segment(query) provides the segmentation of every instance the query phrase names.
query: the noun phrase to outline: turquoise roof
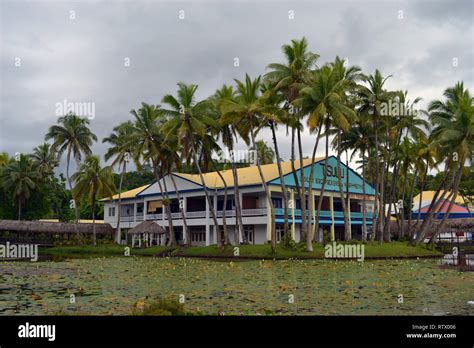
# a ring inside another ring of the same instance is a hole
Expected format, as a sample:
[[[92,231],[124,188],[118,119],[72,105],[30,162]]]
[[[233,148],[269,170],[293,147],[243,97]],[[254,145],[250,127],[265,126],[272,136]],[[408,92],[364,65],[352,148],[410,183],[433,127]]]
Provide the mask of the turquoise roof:
[[[347,174],[349,177],[349,193],[359,194],[363,194],[363,181],[360,175],[351,169],[347,167],[341,162],[341,173],[343,190],[346,192],[347,187]],[[330,191],[339,191],[337,168],[337,160],[335,156],[328,157],[328,173],[325,190]],[[323,182],[323,175],[325,163],[325,159],[322,159],[314,164],[314,168],[313,189],[320,190]],[[296,187],[293,173],[289,173],[284,176],[285,185],[289,187]],[[309,188],[309,179],[311,168],[311,164],[303,167],[305,179],[305,187]],[[366,183],[365,190],[367,195],[375,195],[375,189],[370,184]],[[269,184],[279,185],[281,184],[280,177],[269,182]],[[296,170],[296,176],[301,184],[301,169]]]

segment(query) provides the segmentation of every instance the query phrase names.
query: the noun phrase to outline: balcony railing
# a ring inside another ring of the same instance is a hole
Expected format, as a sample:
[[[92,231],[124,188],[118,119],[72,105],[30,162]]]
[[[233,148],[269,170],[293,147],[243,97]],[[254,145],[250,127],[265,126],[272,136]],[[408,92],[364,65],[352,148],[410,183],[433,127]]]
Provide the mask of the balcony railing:
[[[259,208],[255,209],[242,209],[242,217],[260,216],[264,216],[268,213],[266,208]],[[193,211],[185,213],[186,218],[192,219],[195,218],[202,218],[206,217],[206,211]],[[143,221],[145,216],[142,214],[137,214],[135,221],[134,216],[121,216],[121,222]],[[163,214],[146,214],[146,220],[163,220]],[[322,210],[320,213],[320,218],[327,219],[331,219],[331,212],[327,210]],[[237,216],[235,209],[230,209],[225,211],[225,216],[229,218]],[[362,212],[350,212],[351,219],[362,219]],[[344,215],[343,211],[334,211],[334,219],[343,219]],[[275,215],[280,216],[284,215],[284,208],[275,208]],[[171,213],[172,219],[181,219],[181,212],[175,212]],[[294,213],[295,217],[301,217],[301,209],[294,209]],[[374,213],[366,213],[366,219],[372,219]],[[219,210],[217,213],[217,217],[219,218],[223,217],[223,211]],[[288,214],[290,218],[293,216],[293,209],[288,209]],[[166,220],[167,216],[165,212],[164,217]],[[210,212],[208,216],[211,216]]]

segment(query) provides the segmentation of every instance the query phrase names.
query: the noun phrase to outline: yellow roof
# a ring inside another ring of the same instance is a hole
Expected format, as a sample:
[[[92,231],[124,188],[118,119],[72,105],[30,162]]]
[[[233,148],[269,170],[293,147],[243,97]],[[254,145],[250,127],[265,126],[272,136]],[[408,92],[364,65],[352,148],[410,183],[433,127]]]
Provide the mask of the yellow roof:
[[[59,220],[57,219],[41,219],[38,221],[45,222],[59,222]],[[81,219],[80,218],[79,223],[93,223],[93,220],[87,219]],[[104,220],[95,220],[95,223],[98,224],[103,224],[104,222]]]
[[[127,191],[121,193],[121,199],[135,198],[138,193],[139,193],[147,187],[150,185],[145,185],[140,187]],[[107,201],[112,200],[119,199],[119,194],[116,194],[111,197],[107,197],[100,200],[101,201]]]
[[[430,191],[423,191],[422,199],[423,203],[424,201],[431,202],[433,199],[436,192],[437,191],[428,190]],[[462,197],[458,194],[456,198],[455,203],[462,204],[464,204],[464,201]],[[419,194],[413,198],[413,202],[417,205],[419,202],[420,198],[420,194]],[[443,195],[444,191],[442,190],[441,190],[439,196],[438,194],[438,199]],[[445,200],[449,197],[449,193],[448,192],[445,196]]]
[[[262,183],[257,166],[250,166],[252,167],[237,168],[238,182],[239,186],[260,184]],[[210,172],[208,173],[203,173],[204,181],[207,187],[212,188],[223,188],[224,184],[219,176],[217,172]],[[261,165],[263,176],[267,182],[279,177],[278,166],[275,162],[274,164]],[[201,180],[199,174],[172,173],[176,175],[201,185]],[[232,169],[220,171],[220,173],[229,187],[234,185]],[[281,162],[282,174],[285,175],[292,172],[291,161]],[[311,164],[312,158],[303,159],[303,167]],[[300,161],[295,159],[295,169],[300,169]],[[326,157],[315,157],[315,163],[325,158]]]

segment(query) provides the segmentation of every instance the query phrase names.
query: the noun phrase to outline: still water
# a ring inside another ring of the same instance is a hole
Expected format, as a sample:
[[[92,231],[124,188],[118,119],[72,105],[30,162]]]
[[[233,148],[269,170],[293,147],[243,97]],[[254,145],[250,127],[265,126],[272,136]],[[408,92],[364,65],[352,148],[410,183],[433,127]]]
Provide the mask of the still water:
[[[148,302],[159,297],[172,297],[177,299],[184,294],[186,310],[204,314],[247,315],[283,314],[290,315],[474,315],[474,272],[466,272],[440,267],[440,260],[388,260],[357,262],[353,261],[308,260],[227,262],[188,259],[139,257],[111,257],[34,262],[0,262],[0,315],[55,315],[59,314],[84,315],[128,315],[138,300]],[[75,297],[75,304],[70,303],[72,293]]]

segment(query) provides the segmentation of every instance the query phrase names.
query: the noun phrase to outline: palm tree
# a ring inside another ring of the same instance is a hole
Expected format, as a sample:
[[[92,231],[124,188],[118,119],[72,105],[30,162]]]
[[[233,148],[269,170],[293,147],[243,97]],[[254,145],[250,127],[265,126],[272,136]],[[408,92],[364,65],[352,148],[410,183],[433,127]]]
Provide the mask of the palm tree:
[[[286,60],[286,64],[276,63],[271,63],[266,68],[272,70],[265,75],[265,81],[273,86],[274,90],[282,94],[285,100],[284,105],[292,119],[288,119],[287,125],[292,128],[291,163],[297,191],[301,202],[302,218],[301,232],[302,238],[306,231],[306,204],[305,183],[303,167],[303,156],[301,140],[301,134],[302,126],[300,120],[303,115],[293,108],[292,104],[295,99],[299,97],[300,91],[312,78],[312,69],[316,67],[316,62],[319,57],[319,55],[308,50],[308,43],[305,37],[300,40],[291,40],[291,44],[286,44],[281,47]],[[298,141],[301,173],[301,188],[295,169],[295,133]],[[286,196],[288,192],[284,192],[284,198],[286,205],[288,201]],[[284,216],[286,222],[289,216]]]
[[[8,154],[9,153],[4,152],[0,152],[0,167],[4,167],[5,166],[10,162],[10,158]]]
[[[131,121],[127,121],[120,124],[114,128],[112,133],[107,137],[103,139],[103,143],[109,143],[110,146],[104,156],[106,161],[114,158],[111,165],[112,167],[116,166],[121,169],[120,179],[119,183],[118,204],[117,223],[115,239],[116,243],[120,243],[121,236],[120,231],[121,209],[121,197],[123,181],[126,174],[127,165],[131,158],[133,149],[129,143],[129,137],[133,130],[133,124]]]
[[[237,230],[235,234],[235,244],[240,244],[244,238],[240,197],[235,153],[234,152],[234,145],[238,138],[236,128],[231,124],[223,124],[221,121],[222,115],[220,111],[222,102],[225,100],[235,100],[236,94],[232,86],[223,85],[222,88],[217,90],[211,101],[214,105],[217,119],[219,119],[219,132],[218,136],[220,136],[224,146],[226,146],[230,153],[232,158],[230,159],[234,185],[234,198],[236,214],[236,222]],[[249,139],[243,139],[248,143]]]
[[[262,165],[268,164],[272,164],[274,160],[275,156],[275,154],[272,148],[270,148],[264,140],[258,140],[256,143],[256,149],[251,148],[253,149],[252,150],[256,151],[257,156],[259,157]]]
[[[367,115],[359,114],[357,122],[350,128],[349,132],[343,133],[342,136],[341,150],[344,151],[352,150],[351,159],[352,160],[357,152],[359,152],[361,159],[363,186],[362,213],[362,241],[365,242],[367,237],[367,222],[366,213],[367,209],[366,204],[366,185],[367,177],[366,168],[368,165],[367,153],[372,146],[373,134],[370,117]]]
[[[111,196],[114,190],[115,190],[113,178],[113,169],[109,166],[102,168],[100,164],[100,160],[98,156],[91,155],[86,157],[84,161],[79,167],[77,172],[73,174],[71,178],[75,182],[74,195],[79,199],[86,198],[91,203],[93,223],[93,244],[97,245],[96,237],[95,218],[96,198]]]
[[[203,140],[210,127],[218,128],[219,125],[210,114],[209,109],[212,107],[209,100],[205,100],[198,102],[195,101],[195,94],[198,86],[193,84],[187,85],[183,83],[178,83],[178,88],[177,97],[170,95],[163,96],[162,102],[168,106],[168,109],[162,108],[161,111],[169,120],[163,124],[162,129],[165,135],[165,141],[172,136],[177,136],[177,141],[181,148],[181,153],[188,164],[192,156],[195,166],[198,171],[200,178],[211,213],[214,224],[214,234],[219,233],[219,228],[216,211],[210,196],[209,191],[206,185],[200,163],[196,143],[200,142],[204,145]],[[209,147],[201,147],[203,153],[209,152]],[[217,238],[218,246],[221,247],[221,243],[220,238]]]
[[[253,80],[246,74],[245,82],[235,79],[238,93],[235,101],[231,100],[225,100],[222,104],[222,117],[221,122],[225,124],[233,124],[240,129],[245,134],[249,134],[251,142],[253,148],[257,148],[255,135],[265,122],[262,116],[263,113],[267,114],[267,118],[274,111],[272,107],[264,106],[260,98],[261,78],[260,76]],[[256,162],[264,190],[267,198],[267,203],[270,211],[271,225],[270,224],[272,252],[276,251],[276,239],[275,214],[271,194],[261,167],[261,159],[257,151],[256,158]]]
[[[135,164],[140,171],[142,167],[141,159],[146,163],[151,163],[156,182],[159,188],[169,225],[169,244],[175,247],[176,243],[170,205],[171,202],[169,198],[165,180],[162,180],[163,175],[167,174],[167,168],[160,167],[160,147],[163,144],[159,137],[162,137],[161,131],[160,110],[157,106],[142,103],[142,107],[138,110],[130,110],[134,118],[133,126],[126,145],[133,148],[132,156]]]
[[[393,173],[390,191],[390,195],[387,199],[389,206],[389,210],[396,198],[396,186],[400,177],[399,172],[401,168],[400,162],[402,162],[406,165],[403,168],[403,174],[410,168],[411,164],[408,163],[410,159],[411,152],[407,153],[405,157],[406,161],[401,161],[400,155],[401,151],[401,145],[405,139],[412,139],[424,135],[424,129],[429,129],[429,125],[427,121],[417,117],[415,110],[416,105],[422,100],[416,97],[412,103],[407,98],[407,91],[399,91],[394,93],[395,98],[394,101],[399,107],[395,115],[388,115],[387,122],[389,126],[388,137],[389,152],[393,157],[387,161],[387,165],[393,167]],[[390,238],[390,214],[386,214],[383,230],[384,240],[389,242]],[[399,219],[400,223],[399,231],[401,232],[403,228],[403,219]],[[405,143],[406,150],[409,147],[410,143]],[[406,180],[407,176],[401,175]],[[406,182],[403,186],[405,188]]]
[[[468,89],[464,89],[463,82],[458,82],[456,85],[445,90],[444,94],[446,101],[436,100],[430,103],[428,109],[429,114],[434,127],[431,133],[431,136],[434,146],[435,144],[443,155],[451,157],[451,166],[444,170],[451,171],[452,179],[451,185],[448,188],[452,193],[448,208],[441,222],[436,228],[430,242],[434,242],[438,234],[442,232],[457,196],[460,182],[466,162],[471,163],[474,152],[474,100]],[[426,231],[433,217],[433,214],[443,197],[436,204],[436,206],[430,205],[428,218],[423,223],[415,242],[418,243],[425,238]],[[434,201],[439,193],[441,185],[435,194]]]
[[[36,166],[38,171],[42,177],[48,177],[52,175],[55,168],[59,165],[59,160],[58,162],[57,156],[52,150],[50,144],[45,143],[34,148],[33,153],[28,156],[33,160],[33,161]]]
[[[319,218],[323,200],[327,178],[327,172],[329,152],[329,139],[330,129],[333,125],[344,132],[348,132],[350,127],[350,123],[357,120],[357,116],[348,103],[346,94],[351,86],[350,79],[346,79],[340,68],[337,64],[326,64],[314,72],[314,75],[310,86],[303,88],[300,92],[301,96],[293,103],[302,108],[303,112],[310,114],[307,122],[310,127],[315,127],[321,123],[325,126],[326,152],[326,156],[324,174],[315,221],[315,231],[319,231]],[[345,213],[345,227],[347,232],[349,229],[348,215]],[[341,171],[339,166],[338,171],[339,175],[340,191],[342,192],[342,186],[340,175]],[[311,242],[311,238],[308,238],[307,247],[309,250]],[[345,201],[346,200],[342,199],[343,209],[346,212]],[[338,162],[340,159],[340,149],[338,152]]]
[[[77,164],[79,164],[84,154],[86,157],[92,153],[91,148],[93,141],[97,141],[96,135],[92,133],[88,127],[89,123],[89,120],[70,113],[64,116],[58,118],[57,125],[51,126],[45,136],[46,141],[53,139],[52,151],[57,152],[59,160],[66,151],[67,155],[66,175],[69,186],[74,202],[76,217],[76,224],[80,218],[79,213],[78,200],[74,196],[69,170],[71,156],[75,159]],[[79,234],[77,233],[78,242],[79,240]]]
[[[382,103],[387,103],[393,94],[384,89],[385,82],[393,75],[390,75],[385,78],[377,68],[374,75],[370,75],[363,78],[367,82],[369,86],[360,86],[358,93],[362,104],[358,112],[367,112],[371,114],[373,118],[373,126],[375,141],[375,193],[376,201],[372,224],[375,234],[378,234],[378,238],[380,242],[383,242],[383,238],[382,229],[379,229],[379,222],[382,221],[384,205],[380,196],[381,191],[383,196],[383,189],[381,189],[381,182],[380,173],[379,152],[380,154],[379,142],[380,128],[379,128]]]
[[[37,187],[41,176],[35,167],[33,162],[28,156],[21,154],[18,159],[19,160],[12,159],[4,166],[0,172],[0,182],[4,189],[12,189],[13,195],[13,199],[18,209],[18,220],[21,220],[22,204],[28,200],[32,193]]]

